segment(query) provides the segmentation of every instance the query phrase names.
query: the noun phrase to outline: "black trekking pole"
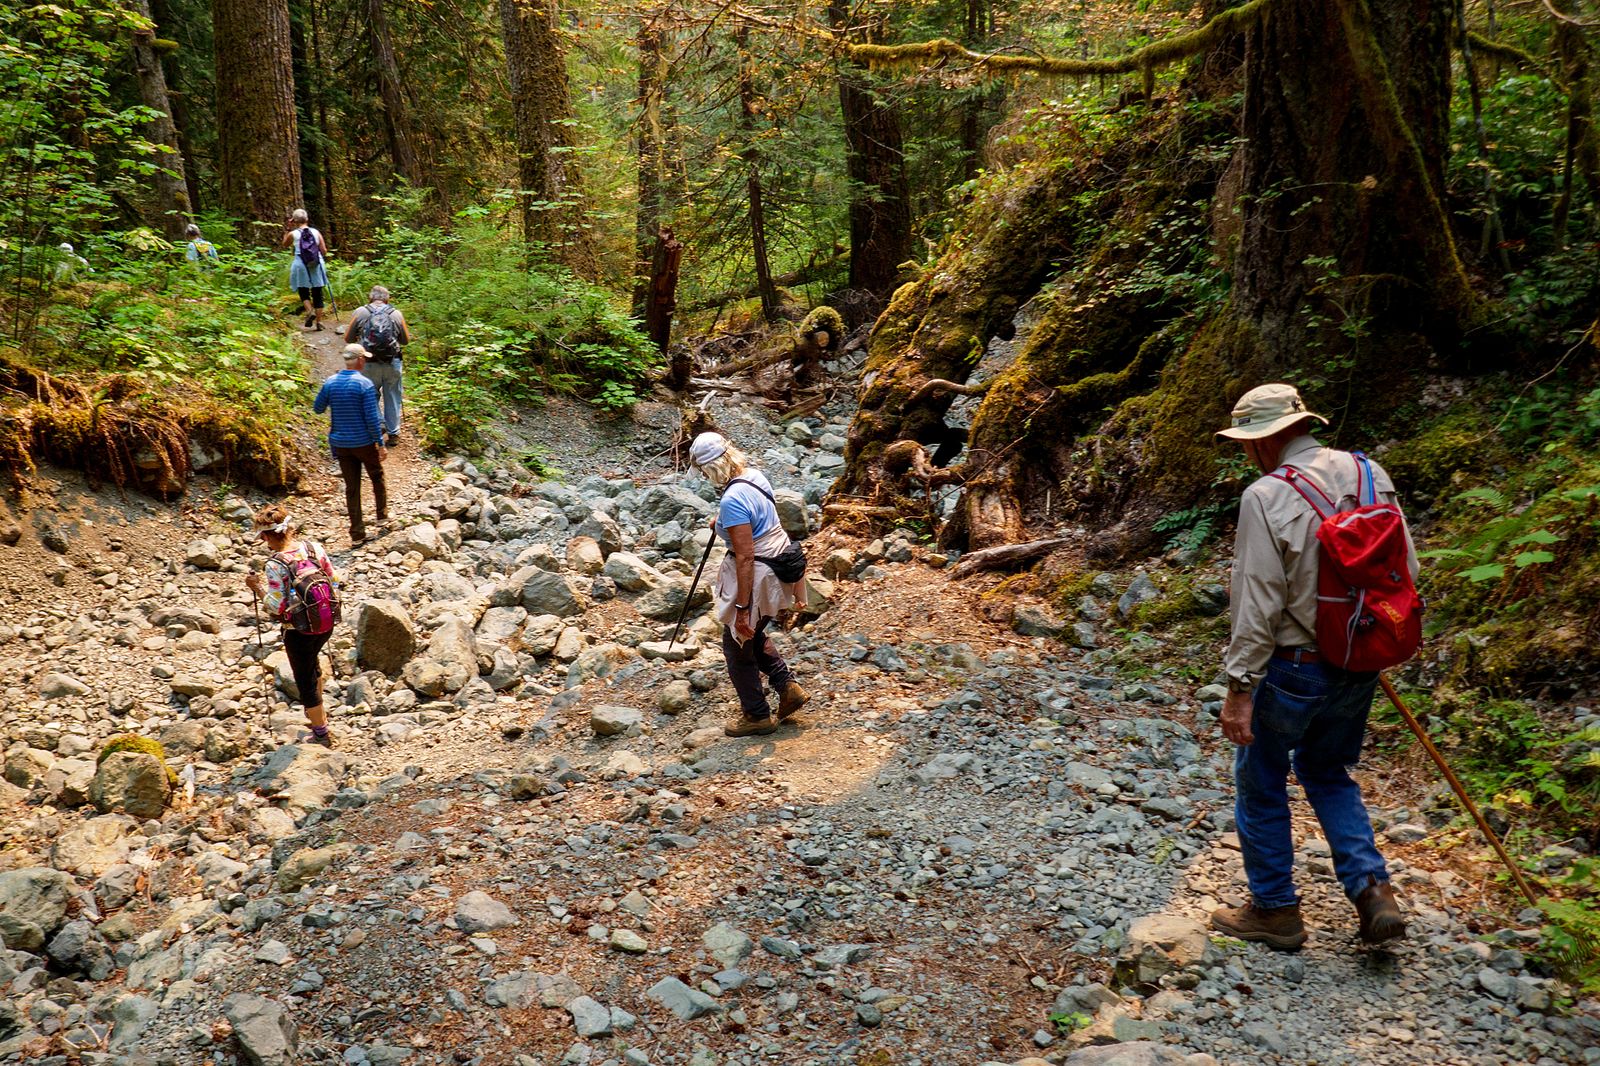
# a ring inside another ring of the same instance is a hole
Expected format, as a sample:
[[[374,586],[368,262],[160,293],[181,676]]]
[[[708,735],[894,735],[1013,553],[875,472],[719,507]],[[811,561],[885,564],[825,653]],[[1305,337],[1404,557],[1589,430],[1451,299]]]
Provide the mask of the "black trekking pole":
[[[713,527],[704,552],[696,570],[669,643],[669,652],[680,632],[691,603],[695,591],[715,540],[715,532]]]

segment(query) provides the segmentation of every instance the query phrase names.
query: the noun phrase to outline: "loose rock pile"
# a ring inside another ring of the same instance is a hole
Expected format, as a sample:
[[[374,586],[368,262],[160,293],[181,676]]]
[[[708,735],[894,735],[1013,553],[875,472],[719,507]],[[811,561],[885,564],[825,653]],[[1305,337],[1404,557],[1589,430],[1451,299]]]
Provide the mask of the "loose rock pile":
[[[1202,916],[1240,888],[1223,752],[1202,707],[1214,697],[1113,647],[1068,651],[1073,627],[1050,615],[1020,617],[1014,633],[982,621],[975,600],[909,532],[815,556],[818,620],[784,642],[814,700],[800,728],[735,742],[720,734],[728,698],[715,626],[697,595],[683,642],[665,645],[706,539],[713,494],[690,480],[524,484],[457,460],[375,545],[340,556],[351,624],[329,646],[328,698],[340,744],[333,752],[306,745],[285,662],[257,647],[241,579],[251,557],[232,533],[178,545],[130,590],[5,629],[5,872],[0,872],[0,1059],[113,1063],[478,1063],[517,1066],[876,1066],[1063,1062],[1076,1064],[1600,1062],[1594,1004],[1556,1011],[1563,990],[1529,958],[1531,915],[1484,937],[1470,931],[1477,888],[1407,852],[1393,863],[1416,930],[1399,955],[1363,955],[1344,941],[1350,913],[1327,881],[1327,846],[1309,830],[1299,834],[1315,939],[1302,956],[1281,956],[1210,935]],[[761,456],[797,533],[842,462],[838,420],[785,429]],[[1084,624],[1103,601],[1161,602],[1162,590],[1108,576],[1078,607]],[[155,737],[163,750],[97,756],[113,733]],[[1420,825],[1423,811],[1386,810],[1386,829]],[[1144,637],[1146,662],[1180,658]],[[1086,645],[1115,639],[1091,623]]]

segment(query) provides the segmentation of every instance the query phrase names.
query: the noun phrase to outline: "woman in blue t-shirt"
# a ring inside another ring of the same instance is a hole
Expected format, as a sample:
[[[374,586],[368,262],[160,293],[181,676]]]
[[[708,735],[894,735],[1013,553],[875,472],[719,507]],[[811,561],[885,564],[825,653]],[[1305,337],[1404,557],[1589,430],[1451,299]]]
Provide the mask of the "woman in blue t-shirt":
[[[780,522],[770,484],[762,473],[749,467],[747,458],[720,434],[708,431],[697,436],[690,446],[690,464],[720,490],[721,497],[714,528],[728,546],[714,589],[716,618],[723,624],[723,648],[730,679],[740,699],[741,717],[724,728],[731,737],[771,734],[809,699],[766,633],[769,623],[797,600],[801,582],[785,583],[759,558],[777,558],[793,547]],[[762,685],[762,674],[780,698],[775,718]]]

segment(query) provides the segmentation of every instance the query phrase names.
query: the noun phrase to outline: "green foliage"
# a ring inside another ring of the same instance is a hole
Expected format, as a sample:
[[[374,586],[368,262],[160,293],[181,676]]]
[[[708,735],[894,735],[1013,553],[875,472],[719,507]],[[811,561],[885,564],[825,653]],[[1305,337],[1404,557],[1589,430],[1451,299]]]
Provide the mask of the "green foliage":
[[[544,390],[569,392],[609,409],[623,409],[640,400],[648,376],[659,358],[611,293],[546,262],[528,262],[526,248],[499,231],[484,211],[467,211],[452,231],[431,227],[392,226],[380,236],[377,253],[342,270],[341,291],[352,306],[359,304],[372,284],[384,283],[409,323],[415,341],[407,350],[408,399],[423,418],[423,440],[428,447],[475,447],[481,443],[480,428],[503,399],[535,404]]]
[[[1093,1019],[1082,1012],[1053,1012],[1048,1015],[1048,1020],[1061,1034],[1068,1034],[1087,1027],[1093,1023]]]
[[[1239,483],[1255,472],[1248,460],[1235,452],[1216,458],[1217,471],[1211,483],[1211,498],[1186,508],[1166,513],[1156,520],[1151,529],[1158,534],[1171,534],[1165,545],[1167,550],[1196,551],[1210,541],[1224,522],[1237,511],[1239,504]]]
[[[26,340],[34,315],[55,285],[83,271],[80,264],[54,247],[62,241],[73,242],[117,216],[117,198],[136,195],[142,180],[159,166],[159,149],[140,136],[140,126],[152,112],[138,103],[128,104],[115,92],[111,77],[121,62],[121,43],[141,20],[115,0],[60,0],[56,3],[0,6],[0,283],[6,291],[3,329],[18,341]]]
[[[1592,995],[1600,991],[1600,905],[1595,897],[1600,890],[1600,863],[1593,859],[1577,861],[1561,883],[1562,887],[1573,895],[1568,898],[1543,898],[1538,905],[1547,919],[1542,931],[1541,955],[1582,993]]]

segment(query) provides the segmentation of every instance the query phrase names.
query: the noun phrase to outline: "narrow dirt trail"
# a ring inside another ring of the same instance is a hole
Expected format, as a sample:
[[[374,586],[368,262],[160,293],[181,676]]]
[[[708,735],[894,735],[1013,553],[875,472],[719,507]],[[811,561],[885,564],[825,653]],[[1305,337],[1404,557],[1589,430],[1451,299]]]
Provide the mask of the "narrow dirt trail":
[[[304,528],[320,538],[329,551],[341,556],[349,547],[343,483],[325,441],[327,418],[320,415],[316,439],[308,442],[308,449],[320,462],[303,480],[301,490],[306,500],[300,505]],[[400,512],[407,501],[415,499],[430,481],[431,463],[420,454],[416,419],[407,411],[403,417],[403,431],[398,444],[389,451],[384,469],[391,516]],[[320,331],[297,330],[296,339],[306,352],[311,365],[311,380],[314,386],[343,369],[343,336],[349,317],[346,313]],[[371,517],[370,485],[363,485],[363,502]],[[378,535],[386,527],[369,521],[369,534]],[[390,528],[397,523],[391,518]]]

